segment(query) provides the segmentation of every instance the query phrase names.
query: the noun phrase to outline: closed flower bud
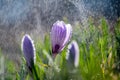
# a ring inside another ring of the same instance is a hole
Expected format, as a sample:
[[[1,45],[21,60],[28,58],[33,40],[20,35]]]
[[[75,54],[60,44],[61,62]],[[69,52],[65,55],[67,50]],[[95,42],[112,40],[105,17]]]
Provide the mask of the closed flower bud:
[[[26,34],[23,38],[22,41],[22,45],[21,45],[24,56],[27,64],[29,68],[32,68],[33,65],[35,60],[35,50],[33,42],[29,35]]]
[[[79,63],[79,47],[76,41],[73,40],[68,46],[67,60],[72,63],[73,63],[75,67],[78,67]]]

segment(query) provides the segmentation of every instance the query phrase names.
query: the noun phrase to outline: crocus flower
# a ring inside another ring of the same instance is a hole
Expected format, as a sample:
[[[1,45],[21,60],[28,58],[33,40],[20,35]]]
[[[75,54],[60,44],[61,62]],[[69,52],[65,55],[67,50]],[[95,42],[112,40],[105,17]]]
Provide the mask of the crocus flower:
[[[27,64],[29,68],[33,68],[32,67],[35,60],[35,50],[33,42],[29,35],[26,34],[23,38],[22,41],[22,45],[21,45],[24,56]]]
[[[52,51],[53,55],[55,55],[62,51],[67,43],[68,43],[72,34],[72,28],[70,24],[66,24],[62,21],[58,21],[54,23],[52,28],[51,31],[51,39],[52,47]]]
[[[79,63],[79,48],[77,43],[74,39],[68,46],[67,60],[71,62],[72,63],[74,63],[74,66],[77,67],[78,67]]]

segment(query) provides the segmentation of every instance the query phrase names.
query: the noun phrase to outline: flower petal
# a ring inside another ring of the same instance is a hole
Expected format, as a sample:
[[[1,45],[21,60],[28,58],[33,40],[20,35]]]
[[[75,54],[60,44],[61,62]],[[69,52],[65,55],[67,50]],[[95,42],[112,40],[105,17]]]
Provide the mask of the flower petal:
[[[34,45],[32,40],[28,34],[27,34],[23,37],[22,42],[22,50],[24,54],[24,56],[26,60],[28,66],[31,66],[31,62],[32,64],[35,60],[35,50]]]
[[[67,33],[64,41],[61,48],[62,50],[69,41],[72,35],[72,26],[69,24],[67,24],[66,27],[67,32],[65,33]]]
[[[53,26],[51,30],[51,36],[52,50],[53,53],[58,53],[63,50],[63,49],[68,42],[70,38],[72,30],[72,28],[70,24],[67,24],[67,25],[62,21],[57,21],[57,22],[53,24]]]
[[[74,62],[74,66],[77,67],[78,67],[79,63],[79,48],[77,43],[74,39],[68,46],[69,51],[69,55],[67,56],[68,58],[66,59],[70,60],[69,59],[73,61]]]

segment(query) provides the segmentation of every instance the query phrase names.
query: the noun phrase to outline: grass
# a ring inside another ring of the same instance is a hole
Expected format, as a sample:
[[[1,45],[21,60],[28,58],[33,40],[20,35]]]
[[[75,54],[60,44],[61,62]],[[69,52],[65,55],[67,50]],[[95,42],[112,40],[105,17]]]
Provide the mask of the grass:
[[[36,71],[32,74],[26,66],[24,57],[20,59],[22,59],[22,63],[19,67],[19,69],[16,68],[14,63],[13,62],[6,59],[4,59],[4,71],[3,76],[1,72],[0,75],[1,80],[2,78],[2,77],[6,80],[14,80],[12,79],[21,80],[26,80],[37,79],[35,73],[37,74],[40,79],[41,80],[120,80],[120,73],[119,69],[120,61],[120,24],[119,20],[115,27],[115,31],[114,32],[110,32],[109,29],[110,28],[106,22],[106,20],[105,19],[101,19],[100,24],[96,26],[95,26],[91,20],[89,22],[87,27],[83,27],[79,24],[74,26],[73,31],[71,42],[72,40],[76,40],[78,43],[80,52],[79,65],[76,69],[74,66],[69,65],[66,59],[67,45],[66,47],[61,53],[60,55],[59,53],[55,59],[52,59],[51,54],[51,47],[50,38],[49,34],[46,34],[46,35],[43,42],[39,40],[36,40],[32,39],[35,41],[36,55],[36,62],[34,66],[35,70]],[[3,55],[1,53],[1,57],[0,59],[2,60]],[[0,66],[3,65],[3,64],[0,64]]]

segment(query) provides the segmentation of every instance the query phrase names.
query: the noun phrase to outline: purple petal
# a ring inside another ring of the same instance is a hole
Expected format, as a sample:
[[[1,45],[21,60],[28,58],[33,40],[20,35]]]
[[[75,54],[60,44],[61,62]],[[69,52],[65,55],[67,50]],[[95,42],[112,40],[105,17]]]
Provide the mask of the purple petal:
[[[29,35],[26,34],[23,38],[22,41],[22,50],[24,54],[24,56],[26,60],[28,66],[31,67],[32,63],[34,62],[35,56],[35,50],[33,42]]]
[[[65,23],[63,21],[57,21],[56,23],[54,23],[51,31],[51,42],[52,42],[52,49],[53,49],[53,54],[55,51],[56,53],[60,52],[60,48],[64,41],[66,36],[66,26],[65,26]],[[56,47],[57,46],[57,48]],[[57,49],[57,50],[56,50]]]
[[[79,63],[79,49],[78,45],[76,41],[73,41],[68,45],[69,53],[68,59],[72,60],[74,63],[75,67],[78,67]]]
[[[61,48],[62,50],[69,41],[72,35],[72,26],[69,24],[67,24],[66,27],[67,32],[65,33],[67,33],[64,41]]]

